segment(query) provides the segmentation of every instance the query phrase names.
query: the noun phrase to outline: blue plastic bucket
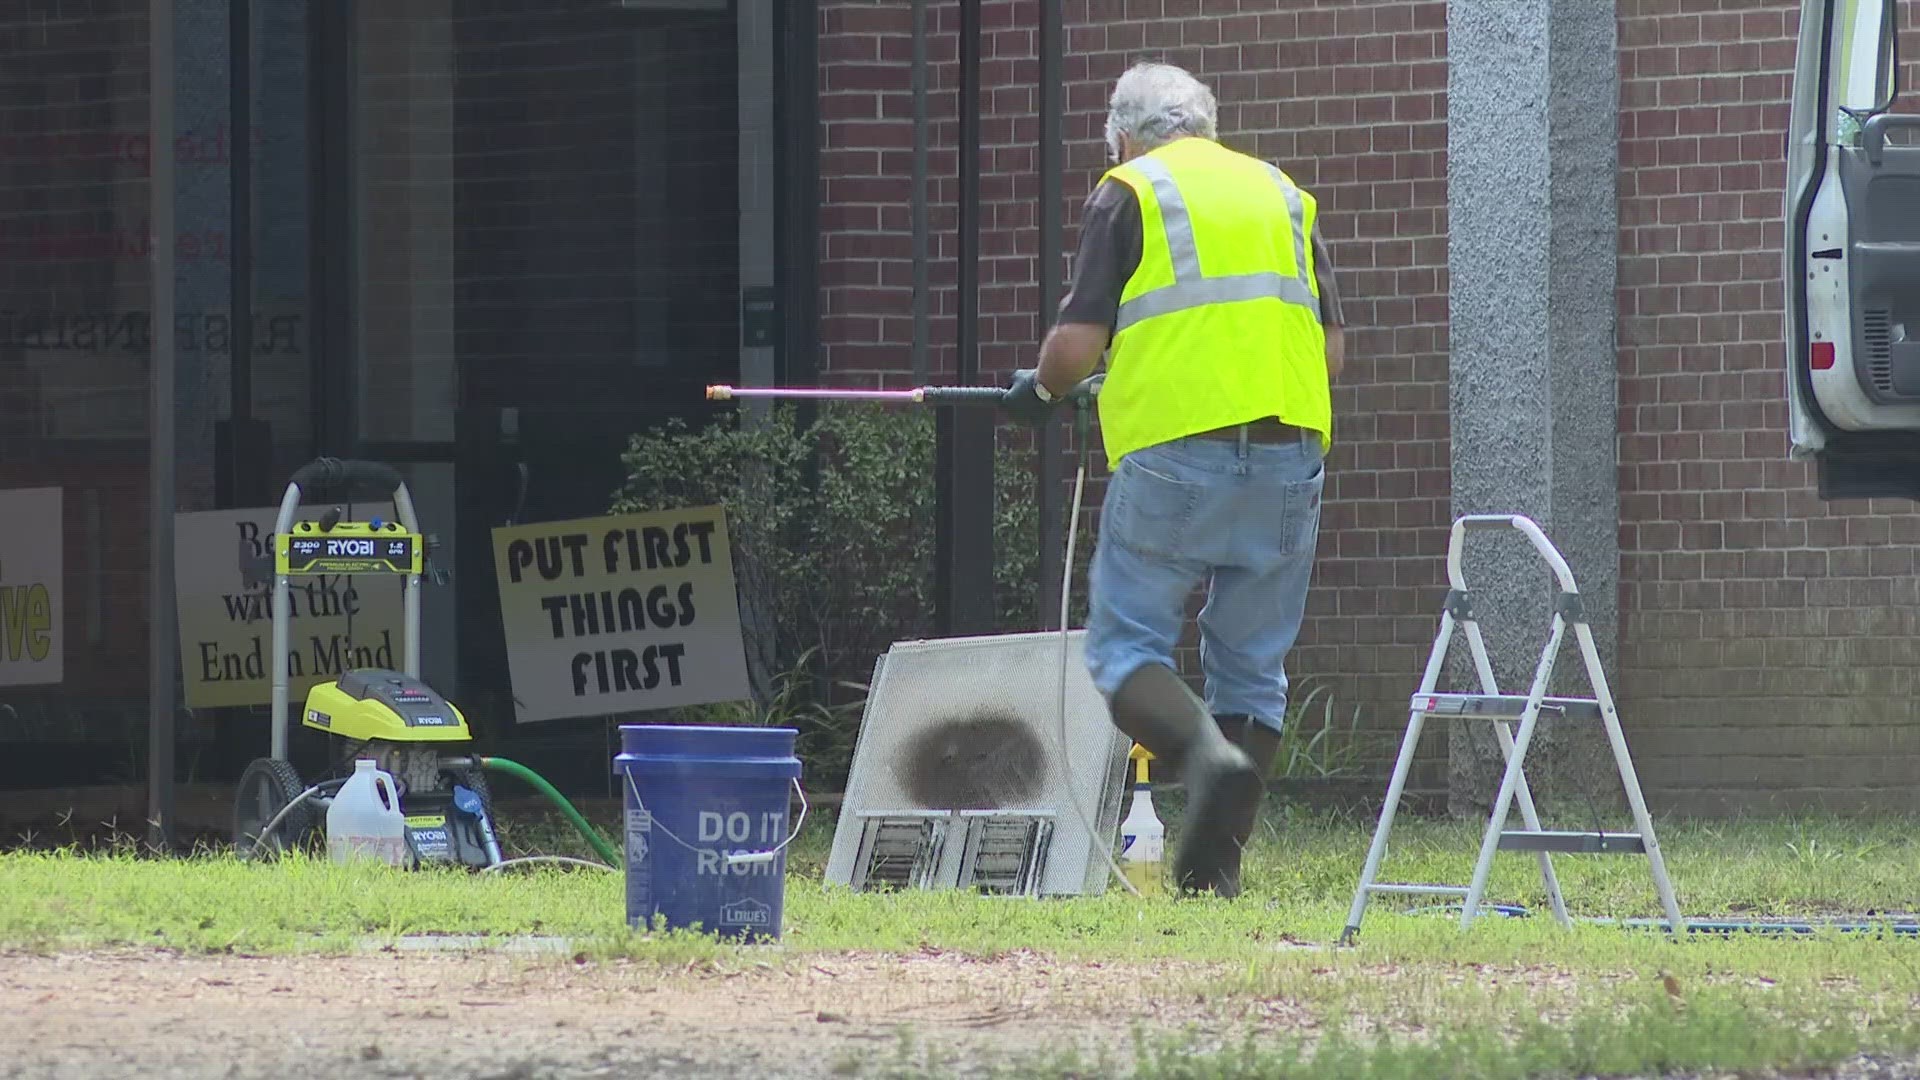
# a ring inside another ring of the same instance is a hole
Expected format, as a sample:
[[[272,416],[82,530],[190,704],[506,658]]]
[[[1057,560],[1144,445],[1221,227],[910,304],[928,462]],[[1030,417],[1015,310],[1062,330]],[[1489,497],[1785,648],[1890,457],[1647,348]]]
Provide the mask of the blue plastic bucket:
[[[778,940],[783,922],[785,849],[789,834],[790,792],[802,770],[794,751],[796,729],[662,725],[621,725],[622,751],[613,761],[624,795],[626,851],[626,909],[629,928],[654,929],[660,916],[666,929],[694,929],[724,937]]]

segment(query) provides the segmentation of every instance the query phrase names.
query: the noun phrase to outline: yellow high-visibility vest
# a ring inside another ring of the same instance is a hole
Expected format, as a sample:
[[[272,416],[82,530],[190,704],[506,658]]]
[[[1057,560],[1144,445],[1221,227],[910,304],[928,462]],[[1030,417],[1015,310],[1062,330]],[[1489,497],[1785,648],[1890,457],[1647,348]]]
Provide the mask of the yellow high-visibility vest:
[[[1317,200],[1277,167],[1207,139],[1185,137],[1115,167],[1105,174],[1130,187],[1140,206],[1142,233],[1141,261],[1124,288],[1097,404],[1110,469],[1134,450],[1205,431],[1269,417],[1320,433],[1323,451],[1331,445],[1332,417],[1318,285],[1309,242],[1317,212]]]

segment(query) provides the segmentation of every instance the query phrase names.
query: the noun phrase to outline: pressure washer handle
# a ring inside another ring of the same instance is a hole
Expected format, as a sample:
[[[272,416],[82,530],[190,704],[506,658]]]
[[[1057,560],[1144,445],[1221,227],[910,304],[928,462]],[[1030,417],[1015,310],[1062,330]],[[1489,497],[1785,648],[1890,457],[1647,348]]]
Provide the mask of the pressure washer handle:
[[[304,464],[291,477],[289,483],[299,488],[303,496],[319,491],[336,491],[340,489],[358,489],[378,498],[388,497],[404,484],[403,477],[391,466],[381,462],[323,457]]]
[[[1004,400],[1007,392],[1004,388],[984,386],[930,386],[922,388],[923,394],[922,401],[927,404],[957,406],[981,406],[998,407]]]

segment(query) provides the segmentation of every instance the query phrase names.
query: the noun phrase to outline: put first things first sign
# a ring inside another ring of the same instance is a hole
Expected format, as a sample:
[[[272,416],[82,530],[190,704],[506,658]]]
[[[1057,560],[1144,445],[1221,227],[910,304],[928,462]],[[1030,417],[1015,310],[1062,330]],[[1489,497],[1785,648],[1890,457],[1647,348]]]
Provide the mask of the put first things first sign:
[[[723,509],[717,506],[633,514],[494,529],[493,540],[510,675],[520,722],[603,715],[745,699],[750,696],[729,539]]]

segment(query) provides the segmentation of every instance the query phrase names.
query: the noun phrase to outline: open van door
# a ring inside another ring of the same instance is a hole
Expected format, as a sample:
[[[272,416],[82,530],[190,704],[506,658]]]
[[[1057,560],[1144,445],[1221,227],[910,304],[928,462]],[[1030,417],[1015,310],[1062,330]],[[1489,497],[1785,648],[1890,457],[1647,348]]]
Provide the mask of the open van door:
[[[1911,0],[1803,0],[1787,147],[1784,265],[1785,326],[1790,457],[1816,461],[1820,498],[1920,497],[1920,138],[1920,114],[1893,111],[1901,102],[1897,26]]]

